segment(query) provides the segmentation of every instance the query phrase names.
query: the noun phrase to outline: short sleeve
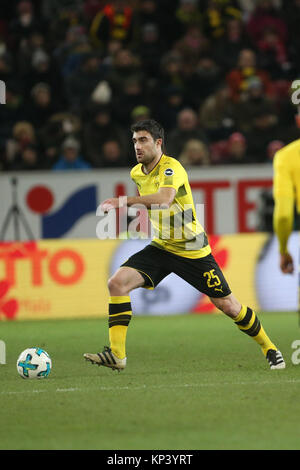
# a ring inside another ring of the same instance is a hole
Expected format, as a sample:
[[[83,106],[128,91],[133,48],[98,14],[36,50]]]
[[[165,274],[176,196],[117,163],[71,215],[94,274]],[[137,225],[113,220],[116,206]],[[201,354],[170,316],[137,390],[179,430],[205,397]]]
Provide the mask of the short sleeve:
[[[131,169],[130,173],[130,177],[135,183],[134,175],[133,177],[134,169]]]
[[[179,164],[177,164],[177,165],[173,163],[169,164],[168,163],[163,165],[160,172],[160,187],[171,187],[175,189],[177,191],[182,184],[184,184],[185,179],[186,177],[184,168]]]

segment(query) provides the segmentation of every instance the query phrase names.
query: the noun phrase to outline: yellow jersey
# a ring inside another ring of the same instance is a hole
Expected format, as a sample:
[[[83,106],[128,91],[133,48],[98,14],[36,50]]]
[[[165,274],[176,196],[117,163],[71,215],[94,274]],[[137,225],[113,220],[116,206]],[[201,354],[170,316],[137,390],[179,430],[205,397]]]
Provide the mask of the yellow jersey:
[[[130,176],[137,186],[140,196],[148,195],[157,193],[160,187],[173,187],[176,191],[175,198],[170,208],[164,209],[160,209],[154,206],[147,210],[154,234],[151,244],[165,250],[177,255],[188,258],[200,258],[206,256],[212,252],[205,232],[198,219],[187,174],[180,162],[173,158],[163,154],[154,168],[147,175],[143,171],[143,166],[141,163],[136,165],[131,171]]]
[[[296,203],[297,212],[300,213],[300,138],[287,145],[278,151],[275,155],[273,163],[274,172],[273,185],[273,194],[275,203],[274,216],[274,229],[279,241],[281,254],[287,252],[287,241],[293,227],[294,209]]]

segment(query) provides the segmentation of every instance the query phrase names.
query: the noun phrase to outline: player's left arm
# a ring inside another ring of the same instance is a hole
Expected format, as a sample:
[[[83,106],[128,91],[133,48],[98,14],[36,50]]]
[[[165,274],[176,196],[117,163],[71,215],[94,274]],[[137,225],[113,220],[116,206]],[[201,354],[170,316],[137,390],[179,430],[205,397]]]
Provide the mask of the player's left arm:
[[[288,239],[293,229],[294,213],[294,191],[292,179],[289,171],[281,154],[275,155],[274,164],[274,181],[273,192],[275,204],[273,218],[273,223],[274,231],[278,239],[280,256],[280,264],[281,270],[285,273],[289,273],[293,272],[293,261],[288,251]]]

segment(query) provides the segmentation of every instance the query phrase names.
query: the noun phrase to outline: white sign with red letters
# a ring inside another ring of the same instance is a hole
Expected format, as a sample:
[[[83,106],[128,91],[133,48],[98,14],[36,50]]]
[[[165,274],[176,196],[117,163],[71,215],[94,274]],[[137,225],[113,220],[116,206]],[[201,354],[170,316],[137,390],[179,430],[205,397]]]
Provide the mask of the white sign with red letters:
[[[95,238],[97,224],[99,219],[96,214],[97,207],[105,199],[112,197],[136,194],[136,186],[130,178],[130,169],[104,170],[62,172],[39,172],[1,173],[0,178],[0,198],[1,202],[0,221],[0,240],[13,240],[65,238]],[[197,167],[187,168],[195,204],[204,204],[204,226],[208,234],[226,234],[252,232],[258,229],[262,190],[271,191],[273,174],[272,165],[244,165],[242,166]]]

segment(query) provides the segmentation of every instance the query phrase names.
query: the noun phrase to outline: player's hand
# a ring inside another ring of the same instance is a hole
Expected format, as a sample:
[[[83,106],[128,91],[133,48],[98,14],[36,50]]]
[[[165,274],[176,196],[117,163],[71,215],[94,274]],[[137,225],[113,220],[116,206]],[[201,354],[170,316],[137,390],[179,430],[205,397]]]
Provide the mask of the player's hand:
[[[113,198],[107,199],[101,203],[100,207],[103,212],[108,212],[111,210],[124,207],[127,205],[127,197],[125,196],[121,196],[123,197]]]
[[[280,268],[282,272],[286,274],[289,273],[289,274],[293,273],[294,269],[294,265],[293,260],[290,254],[288,253],[284,254],[281,254],[280,257]]]
[[[107,199],[101,203],[101,210],[104,212],[108,212],[111,210],[115,209],[119,207],[119,198],[109,198],[111,199]]]

